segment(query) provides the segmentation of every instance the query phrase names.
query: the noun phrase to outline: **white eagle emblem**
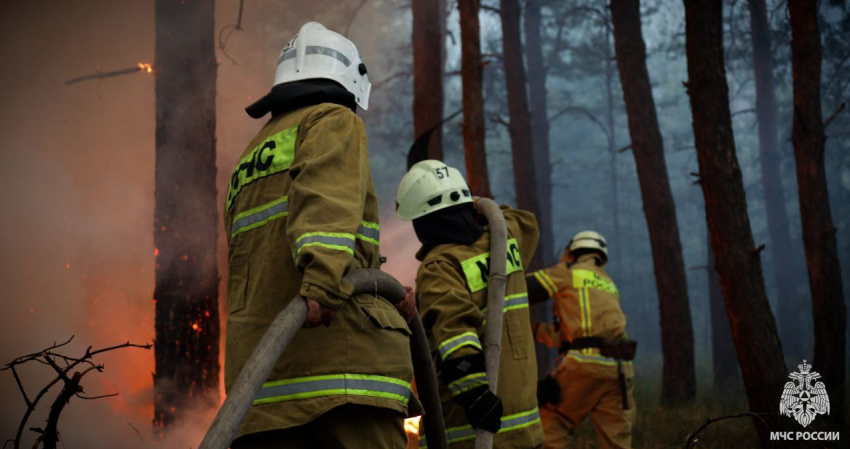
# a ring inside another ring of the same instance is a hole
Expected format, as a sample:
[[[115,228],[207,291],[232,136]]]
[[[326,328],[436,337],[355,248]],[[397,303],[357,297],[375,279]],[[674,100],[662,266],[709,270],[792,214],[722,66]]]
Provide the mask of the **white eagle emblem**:
[[[816,372],[810,372],[812,366],[807,364],[804,359],[803,364],[797,366],[800,372],[792,372],[788,377],[798,382],[798,385],[791,381],[786,383],[781,397],[779,409],[781,415],[792,417],[804,427],[808,426],[818,414],[829,414],[830,409],[829,398],[823,382],[817,382],[812,387],[811,382],[820,378],[820,374]]]

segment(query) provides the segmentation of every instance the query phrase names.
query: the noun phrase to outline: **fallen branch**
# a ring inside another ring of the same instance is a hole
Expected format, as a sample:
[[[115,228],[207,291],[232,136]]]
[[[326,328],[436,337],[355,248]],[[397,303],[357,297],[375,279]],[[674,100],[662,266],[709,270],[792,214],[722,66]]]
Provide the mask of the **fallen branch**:
[[[55,349],[65,346],[73,340],[73,336],[60,345],[54,342],[52,346],[38,352],[19,357],[5,365],[0,371],[12,371],[27,407],[13,440],[7,440],[4,447],[11,441],[15,449],[19,449],[22,436],[28,420],[45,394],[60,381],[64,382],[63,390],[57,398],[52,407],[47,427],[43,430],[39,428],[30,428],[35,432],[40,434],[33,447],[37,448],[39,444],[43,444],[45,449],[54,448],[59,435],[56,426],[59,415],[70,399],[68,394],[86,399],[96,399],[97,397],[86,398],[78,395],[82,392],[79,382],[84,375],[94,370],[101,372],[104,365],[97,365],[89,360],[96,355],[113,350],[132,347],[150,350],[151,344],[140,345],[127,342],[122,344],[95,350],[90,345],[81,357],[72,357],[56,353]],[[57,374],[55,378],[39,391],[35,398],[30,400],[25,388],[16,371],[16,366],[29,362],[38,362],[52,367]],[[76,371],[71,377],[67,376],[73,369],[83,363],[89,366],[81,373]],[[53,359],[62,359],[65,363],[66,367],[60,367]],[[99,397],[112,397],[116,394],[108,394]],[[55,412],[53,427],[50,422]]]
[[[756,414],[749,412],[743,412],[743,413],[715,418],[707,418],[705,423],[699,428],[689,434],[683,446],[684,449],[692,449],[697,442],[699,441],[700,433],[710,425],[717,422],[725,420],[741,418],[749,416],[762,418]]]

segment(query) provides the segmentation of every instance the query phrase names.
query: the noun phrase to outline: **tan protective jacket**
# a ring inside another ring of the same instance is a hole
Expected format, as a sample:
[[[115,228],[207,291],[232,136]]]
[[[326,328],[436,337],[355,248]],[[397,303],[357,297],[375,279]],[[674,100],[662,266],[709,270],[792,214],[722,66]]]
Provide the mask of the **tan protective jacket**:
[[[494,448],[532,448],[543,443],[543,435],[536,398],[536,361],[528,307],[523,262],[531,259],[538,243],[539,234],[535,217],[531,213],[502,206],[508,229],[507,285],[505,295],[498,392],[504,407],[501,430],[495,437]],[[436,367],[439,360],[473,354],[482,350],[481,341],[484,335],[490,246],[489,229],[473,245],[449,244],[436,246],[426,253],[422,250],[416,257],[422,261],[417,274],[417,288],[420,312],[429,340]],[[452,448],[474,448],[474,430],[466,419],[463,409],[453,401],[449,387],[440,380],[440,390],[449,443]],[[427,445],[427,441],[420,441],[420,447]],[[453,386],[452,391],[459,393],[458,388]]]
[[[532,273],[534,277],[546,290],[550,297],[554,298],[553,311],[558,321],[555,325],[541,323],[537,328],[536,340],[548,346],[558,348],[562,342],[568,342],[580,337],[596,336],[610,339],[625,338],[626,318],[620,307],[618,289],[614,283],[602,267],[595,265],[596,255],[585,254],[569,267],[562,262],[550,268]],[[601,356],[596,348],[579,350],[570,350],[562,360],[561,367],[571,371],[606,379],[618,379],[617,360]],[[623,361],[624,374],[628,378],[633,376],[632,361]]]
[[[226,197],[225,228],[229,240],[228,315],[226,340],[225,387],[229,388],[274,317],[299,293],[338,311],[330,326],[299,330],[258,395],[239,435],[302,425],[340,405],[350,403],[389,408],[406,416],[412,395],[410,385],[413,377],[408,340],[410,332],[404,320],[385,299],[364,294],[347,300],[353,287],[340,279],[352,269],[380,267],[378,209],[369,166],[366,135],[362,121],[350,109],[334,104],[319,104],[273,117],[246,149],[233,172]],[[413,399],[415,412],[419,404]]]

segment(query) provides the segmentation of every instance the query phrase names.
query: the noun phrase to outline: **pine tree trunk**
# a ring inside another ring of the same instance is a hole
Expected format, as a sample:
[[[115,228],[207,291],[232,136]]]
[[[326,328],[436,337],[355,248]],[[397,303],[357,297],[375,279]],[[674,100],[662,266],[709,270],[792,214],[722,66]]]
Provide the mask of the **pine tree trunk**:
[[[663,144],[646,64],[646,53],[641,29],[640,0],[619,0],[611,3],[611,10],[616,50],[616,59],[626,107],[632,144],[650,238],[661,317],[661,336],[663,361],[662,404],[678,404],[694,398],[696,391],[694,360],[694,342],[686,276],[674,201],[668,178]]]
[[[538,219],[540,231],[540,241],[539,250],[543,263],[548,266],[556,262],[559,256],[554,250],[555,240],[552,219],[552,194],[549,130],[549,123],[547,109],[547,91],[546,86],[547,70],[544,65],[541,38],[541,5],[544,0],[528,0],[525,11],[525,23],[526,55],[528,66],[528,80],[531,116],[531,125],[536,182],[540,212]]]
[[[492,198],[489,182],[485,144],[483,86],[483,70],[481,54],[479,15],[480,0],[458,0],[459,17],[461,32],[461,69],[463,93],[462,105],[463,109],[463,137],[467,178],[470,188],[474,195]]]
[[[548,116],[546,80],[547,76],[547,69],[544,64],[541,37],[541,6],[544,0],[527,0],[524,17],[525,21],[524,31],[526,42],[526,56],[528,67],[528,83],[530,99],[531,123],[534,162],[537,181],[536,185],[540,207],[540,213],[537,218],[540,231],[540,242],[538,248],[542,262],[547,267],[558,261],[559,254],[555,252],[555,240],[552,218],[552,195],[549,130],[550,126]],[[542,378],[551,373],[554,368],[554,361],[557,357],[557,351],[535,341],[535,351],[537,359],[538,377]],[[543,322],[551,322],[553,318],[550,304],[537,304],[530,307],[532,321]]]
[[[824,166],[824,127],[821,108],[820,87],[822,52],[818,22],[817,2],[806,0],[788,0],[790,14],[794,104],[794,117],[792,134],[797,172],[803,235],[812,301],[815,335],[815,343],[813,369],[819,372],[830,396],[831,413],[828,419],[838,427],[843,424],[844,402],[846,327],[846,308],[836,242],[836,231],[832,220]]]
[[[607,26],[602,29],[605,34],[605,44],[604,53],[605,57],[606,101],[607,140],[608,144],[611,190],[611,204],[610,208],[613,231],[611,250],[611,261],[609,269],[613,271],[616,267],[623,263],[620,250],[622,246],[618,182],[616,133],[614,119],[614,101],[613,84],[615,73],[613,65],[614,56],[611,51],[611,31]],[[605,21],[609,20],[606,9]]]
[[[155,6],[156,38],[155,46],[156,150],[154,240],[156,248],[155,290],[156,312],[155,324],[154,425],[159,436],[179,420],[181,412],[204,403],[213,406],[218,404],[219,356],[218,276],[216,258],[217,216],[215,112],[217,64],[214,48],[214,2],[195,0],[157,0]]]
[[[767,299],[759,254],[752,236],[741,172],[736,153],[728,100],[728,87],[725,76],[722,37],[722,1],[684,0],[686,23],[686,43],[688,74],[687,90],[690,97],[695,142],[712,248],[717,259],[716,267],[720,278],[726,307],[751,412],[774,413],[787,376],[775,321]],[[760,419],[753,419],[762,440],[767,440],[769,430]]]
[[[770,255],[777,295],[777,318],[784,348],[789,355],[797,356],[802,352],[798,314],[803,305],[795,295],[794,266],[787,252],[791,245],[789,225],[780,167],[781,160],[777,138],[777,113],[770,36],[765,0],[748,0],[750,12],[751,34],[753,49],[753,64],[756,93],[756,112],[759,129],[759,149],[762,177],[761,181],[764,198],[770,243],[767,250]]]
[[[440,7],[441,2],[434,0],[412,0],[411,6],[413,17],[412,33],[414,72],[414,97],[413,102],[414,138],[418,137],[442,121],[443,117],[443,79],[444,39],[442,16],[444,12]],[[443,160],[442,135],[442,127],[438,127],[431,135],[429,140],[428,157],[432,159]]]
[[[538,200],[530,118],[526,88],[526,80],[521,37],[519,0],[501,0],[501,7],[504,68],[505,72],[511,136],[515,191],[517,200],[517,206],[521,209],[534,213],[539,219],[541,212]],[[536,250],[535,255],[528,265],[529,270],[543,269],[542,252]]]
[[[739,377],[739,370],[735,356],[735,349],[731,331],[725,309],[723,295],[719,277],[716,268],[716,261],[711,245],[710,236],[707,231],[706,241],[708,257],[707,271],[710,312],[713,371],[713,378],[715,387],[722,389],[730,387]]]

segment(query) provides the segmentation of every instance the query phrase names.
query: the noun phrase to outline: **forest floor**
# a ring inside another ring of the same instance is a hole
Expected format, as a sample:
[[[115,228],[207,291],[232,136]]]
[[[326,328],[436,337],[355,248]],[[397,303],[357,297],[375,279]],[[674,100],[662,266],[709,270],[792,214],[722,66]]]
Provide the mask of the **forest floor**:
[[[636,374],[635,383],[635,393],[637,405],[637,414],[635,426],[633,430],[633,447],[651,449],[681,448],[690,433],[700,428],[707,419],[739,414],[747,410],[747,398],[741,383],[725,388],[715,388],[711,386],[711,374],[706,372],[698,372],[698,393],[696,399],[691,403],[677,407],[663,407],[660,403],[662,386],[660,372],[647,372],[639,370]],[[751,418],[736,418],[713,423],[701,432],[700,440],[704,442],[706,447],[717,449],[751,447],[758,447],[754,426]],[[590,449],[599,447],[596,434],[591,419],[586,419],[576,435],[576,439],[570,447],[576,449]]]

